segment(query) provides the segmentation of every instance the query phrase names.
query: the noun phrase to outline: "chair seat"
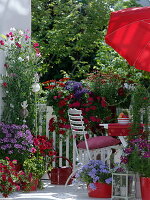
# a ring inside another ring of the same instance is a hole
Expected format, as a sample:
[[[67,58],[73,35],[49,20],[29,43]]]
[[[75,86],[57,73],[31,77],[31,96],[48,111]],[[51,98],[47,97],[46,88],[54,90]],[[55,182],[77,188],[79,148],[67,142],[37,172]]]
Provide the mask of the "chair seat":
[[[110,136],[98,136],[94,137],[87,139],[87,141],[89,149],[90,150],[102,148],[110,146],[112,146],[116,145],[120,143],[120,140],[112,137]],[[81,141],[83,142],[79,142],[79,145],[78,143],[77,148],[82,149],[86,149],[85,141]]]

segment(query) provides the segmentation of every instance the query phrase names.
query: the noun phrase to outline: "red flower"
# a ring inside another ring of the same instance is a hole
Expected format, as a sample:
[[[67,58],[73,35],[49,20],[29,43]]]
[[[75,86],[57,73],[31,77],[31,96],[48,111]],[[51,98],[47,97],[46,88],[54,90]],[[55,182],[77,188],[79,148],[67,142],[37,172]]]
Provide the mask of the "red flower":
[[[120,96],[124,96],[125,92],[123,87],[122,87],[118,89],[118,95]]]
[[[60,134],[64,135],[66,131],[64,130],[59,130],[59,134]]]
[[[90,109],[92,110],[96,110],[97,109],[96,106],[91,106]]]
[[[50,156],[56,155],[58,153],[55,151],[49,151],[48,154]]]
[[[78,102],[74,102],[72,105],[72,107],[80,107],[81,103],[80,105],[80,102],[76,101]]]
[[[97,122],[97,118],[94,116],[90,116],[90,120],[93,122]]]
[[[2,85],[3,87],[7,87],[9,85],[5,82],[3,82]]]
[[[58,106],[61,107],[66,105],[66,101],[62,100],[60,102],[59,100]]]
[[[91,97],[90,97],[86,100],[91,101],[93,102],[95,100]]]
[[[6,175],[4,174],[1,175],[3,181],[6,181]]]

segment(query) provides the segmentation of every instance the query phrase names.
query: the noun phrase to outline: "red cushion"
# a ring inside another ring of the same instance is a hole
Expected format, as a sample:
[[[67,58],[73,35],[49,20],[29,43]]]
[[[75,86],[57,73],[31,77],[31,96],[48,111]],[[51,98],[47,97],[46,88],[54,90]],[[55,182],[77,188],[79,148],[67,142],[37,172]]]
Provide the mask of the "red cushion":
[[[116,139],[110,136],[97,136],[92,138],[87,139],[88,145],[90,150],[91,149],[95,149],[111,146],[116,145],[121,142],[120,141],[119,139]],[[84,141],[80,142],[77,146],[77,147],[82,149],[86,149],[85,142],[86,141]]]

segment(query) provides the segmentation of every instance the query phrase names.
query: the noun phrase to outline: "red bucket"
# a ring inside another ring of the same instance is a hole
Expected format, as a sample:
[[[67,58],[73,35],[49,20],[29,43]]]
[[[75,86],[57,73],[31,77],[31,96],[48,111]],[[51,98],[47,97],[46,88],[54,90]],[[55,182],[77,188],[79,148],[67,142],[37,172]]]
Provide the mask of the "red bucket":
[[[48,174],[49,177],[51,181],[51,184],[61,185],[65,185],[66,182],[69,176],[71,175],[72,171],[72,164],[70,160],[65,157],[57,156],[52,160],[54,160],[58,158],[62,158],[68,161],[70,166],[71,167],[65,167],[67,166],[61,167],[56,167],[51,170]],[[70,179],[68,183],[69,184],[73,183],[72,182],[72,179]]]

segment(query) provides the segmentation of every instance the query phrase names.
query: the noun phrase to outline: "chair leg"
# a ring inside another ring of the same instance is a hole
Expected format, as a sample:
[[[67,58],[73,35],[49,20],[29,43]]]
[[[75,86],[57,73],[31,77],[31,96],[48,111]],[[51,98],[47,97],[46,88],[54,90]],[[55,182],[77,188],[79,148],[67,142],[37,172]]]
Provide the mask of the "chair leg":
[[[68,184],[68,183],[73,176],[74,176],[78,169],[78,168],[74,170],[73,171],[68,178],[65,184],[65,188]]]

